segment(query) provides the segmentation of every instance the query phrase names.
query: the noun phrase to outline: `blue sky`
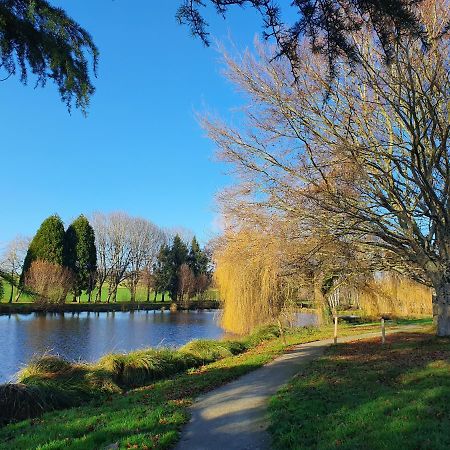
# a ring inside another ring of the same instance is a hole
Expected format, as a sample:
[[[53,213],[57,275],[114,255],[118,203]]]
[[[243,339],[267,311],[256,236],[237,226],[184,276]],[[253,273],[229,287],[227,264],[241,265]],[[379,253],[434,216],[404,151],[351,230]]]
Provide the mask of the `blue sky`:
[[[192,230],[204,241],[212,235],[215,220],[214,194],[231,181],[225,174],[227,168],[215,161],[213,144],[206,139],[195,118],[196,111],[212,110],[226,116],[231,109],[241,104],[242,100],[221,74],[220,55],[212,48],[205,48],[198,39],[191,38],[188,29],[177,24],[175,17],[178,1],[118,0],[97,0],[93,1],[59,0],[58,4],[91,33],[101,53],[98,79],[87,119],[76,109],[70,116],[51,82],[44,88],[35,89],[32,78],[25,87],[14,77],[0,84],[2,139],[2,220],[0,224],[0,243],[4,243],[18,234],[32,236],[45,217],[57,212],[67,224],[80,213],[89,214],[94,211],[122,211],[147,218],[162,226],[183,226]],[[253,11],[234,10],[225,22],[212,11],[206,12],[213,36],[222,41],[232,40],[240,48],[251,46],[255,35],[261,30],[261,24]]]

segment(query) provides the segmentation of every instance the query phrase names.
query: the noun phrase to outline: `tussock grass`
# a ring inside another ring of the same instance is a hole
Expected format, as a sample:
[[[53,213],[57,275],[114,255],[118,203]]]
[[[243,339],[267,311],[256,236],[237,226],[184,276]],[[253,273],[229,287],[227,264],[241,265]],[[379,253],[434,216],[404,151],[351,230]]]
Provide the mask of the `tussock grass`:
[[[159,350],[150,349],[124,354],[113,354],[107,355],[100,360],[98,365],[109,373],[114,381],[120,386],[124,388],[138,387],[175,374],[193,367],[197,367],[201,364],[201,360],[193,355],[172,350]]]
[[[246,338],[241,340],[198,340],[190,342],[179,350],[163,349],[148,349],[122,354],[107,354],[94,364],[80,363],[73,363],[52,355],[47,355],[32,360],[29,365],[19,372],[17,384],[0,385],[0,424],[38,416],[47,411],[72,407],[94,400],[99,400],[134,388],[141,387],[203,365],[242,353],[258,345],[262,342],[279,336],[279,330],[271,325],[258,329]]]

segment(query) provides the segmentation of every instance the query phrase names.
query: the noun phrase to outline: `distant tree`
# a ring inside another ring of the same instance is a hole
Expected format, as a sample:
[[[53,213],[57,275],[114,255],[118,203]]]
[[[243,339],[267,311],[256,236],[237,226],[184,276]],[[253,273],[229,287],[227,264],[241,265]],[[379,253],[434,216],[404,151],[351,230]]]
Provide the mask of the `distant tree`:
[[[99,53],[88,32],[65,13],[61,8],[53,6],[46,0],[5,0],[0,2],[0,67],[6,74],[6,78],[19,73],[21,83],[27,84],[29,70],[37,77],[37,85],[44,86],[49,79],[57,85],[62,101],[70,108],[73,103],[85,113],[89,104],[89,100],[94,91],[94,87],[91,81],[89,70],[90,60],[95,75]]]
[[[183,263],[178,270],[178,295],[179,301],[184,303],[188,301],[195,294],[196,286],[196,277],[193,272],[191,268],[187,263]]]
[[[58,215],[53,215],[44,220],[30,244],[25,258],[21,278],[21,285],[25,279],[25,275],[31,266],[32,262],[38,260],[46,261],[53,264],[61,266],[63,265],[64,247],[64,238],[65,234],[63,222]]]
[[[160,249],[155,263],[153,269],[153,281],[155,293],[155,302],[158,293],[162,293],[162,300],[164,302],[165,294],[169,289],[169,284],[171,275],[170,258],[170,248],[167,244],[163,244]]]
[[[202,274],[206,274],[208,270],[208,264],[209,262],[207,254],[201,249],[196,237],[193,237],[190,247],[189,251],[188,260],[188,264],[195,276]]]
[[[149,287],[152,283],[150,270],[155,260],[158,249],[161,245],[163,238],[161,231],[158,227],[146,219],[138,218],[131,218],[130,225],[130,264],[127,273],[127,277],[125,282],[131,293],[131,301],[135,301],[138,283],[144,278],[147,286],[147,298],[149,298]]]
[[[19,280],[21,273],[29,242],[28,238],[18,237],[9,242],[2,256],[0,265],[3,277],[10,285],[10,291],[9,302],[12,303],[14,297],[15,291],[19,284]],[[21,290],[19,287],[16,293],[16,300],[20,296]]]
[[[180,237],[179,235],[176,235],[173,240],[169,253],[168,258],[168,274],[169,272],[168,290],[172,301],[177,302],[179,299],[179,283],[180,269],[183,264],[187,263],[188,259],[189,251],[187,246]]]
[[[84,215],[80,215],[68,228],[65,234],[64,251],[64,265],[72,270],[74,277],[73,292],[74,296],[74,300],[81,295],[82,291],[86,291],[88,295],[88,300],[90,303],[92,290],[93,290],[97,263],[97,258],[94,231],[88,220]]]
[[[66,267],[39,259],[32,262],[30,267],[27,271],[25,277],[25,285],[35,294],[36,302],[40,303],[63,304],[69,291],[73,288],[73,282],[74,280],[72,271]]]
[[[2,279],[0,277],[0,302],[3,299],[4,295],[4,288]]]

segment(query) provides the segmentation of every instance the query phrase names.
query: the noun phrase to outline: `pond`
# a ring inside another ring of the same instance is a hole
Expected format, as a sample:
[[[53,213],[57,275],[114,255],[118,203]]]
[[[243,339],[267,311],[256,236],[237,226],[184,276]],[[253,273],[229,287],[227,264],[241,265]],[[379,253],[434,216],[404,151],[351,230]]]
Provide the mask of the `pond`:
[[[133,312],[109,312],[95,313],[91,312],[46,314],[39,313],[29,314],[14,314],[0,317],[0,383],[13,380],[18,370],[29,362],[32,357],[48,353],[55,354],[70,360],[95,361],[105,354],[112,352],[125,352],[148,347],[179,347],[194,339],[205,338],[217,339],[223,336],[224,332],[219,325],[220,311],[182,311],[174,313],[167,311],[135,311]],[[298,325],[307,325],[315,322],[315,315],[300,314]]]

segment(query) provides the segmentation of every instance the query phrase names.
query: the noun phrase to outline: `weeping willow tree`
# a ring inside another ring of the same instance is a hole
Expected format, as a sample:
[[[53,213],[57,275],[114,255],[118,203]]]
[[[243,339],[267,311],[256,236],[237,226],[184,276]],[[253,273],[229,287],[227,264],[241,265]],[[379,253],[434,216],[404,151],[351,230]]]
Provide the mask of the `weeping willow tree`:
[[[263,234],[255,230],[242,230],[236,233],[226,233],[216,249],[215,256],[216,269],[215,276],[224,304],[223,319],[223,326],[226,330],[242,334],[249,332],[255,326],[272,322],[278,319],[281,313],[288,305],[290,285],[282,274],[282,264],[279,243],[271,236]]]

